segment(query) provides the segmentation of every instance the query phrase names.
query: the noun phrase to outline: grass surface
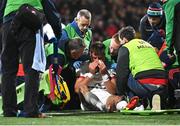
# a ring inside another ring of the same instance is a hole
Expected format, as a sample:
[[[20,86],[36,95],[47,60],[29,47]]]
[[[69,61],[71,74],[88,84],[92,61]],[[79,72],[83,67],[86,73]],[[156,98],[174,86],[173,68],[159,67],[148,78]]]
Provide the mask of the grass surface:
[[[160,115],[151,115],[147,116],[133,115],[123,115],[117,112],[118,113],[104,113],[90,114],[86,114],[64,115],[54,116],[50,118],[39,119],[37,118],[26,118],[6,117],[0,117],[0,125],[180,125],[180,123],[179,118],[180,120],[180,114]]]

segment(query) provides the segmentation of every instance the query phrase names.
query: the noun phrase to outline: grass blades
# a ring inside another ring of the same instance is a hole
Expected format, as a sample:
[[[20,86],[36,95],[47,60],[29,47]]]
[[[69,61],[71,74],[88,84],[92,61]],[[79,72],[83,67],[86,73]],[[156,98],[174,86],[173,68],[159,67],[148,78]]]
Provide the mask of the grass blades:
[[[37,119],[39,118],[26,118],[6,117],[0,117],[0,125],[180,125],[180,121],[179,120],[180,116],[179,114],[159,115],[141,116],[139,115],[123,115],[118,112],[116,113],[82,113],[76,114],[54,115],[53,117],[49,118]]]

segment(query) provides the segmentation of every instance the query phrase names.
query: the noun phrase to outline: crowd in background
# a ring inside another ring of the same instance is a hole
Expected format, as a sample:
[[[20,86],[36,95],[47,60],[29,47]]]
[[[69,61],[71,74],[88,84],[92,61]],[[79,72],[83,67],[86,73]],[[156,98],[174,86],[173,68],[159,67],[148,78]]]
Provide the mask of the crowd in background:
[[[93,41],[98,41],[96,40],[102,41],[109,38],[118,31],[121,27],[129,25],[133,26],[138,33],[138,29],[140,20],[144,15],[145,14],[149,4],[152,2],[158,1],[156,0],[72,0],[54,0],[58,9],[58,10],[61,15],[62,21],[65,25],[71,22],[76,15],[77,11],[83,8],[85,8],[89,10],[92,14],[92,23],[91,27],[93,32]]]

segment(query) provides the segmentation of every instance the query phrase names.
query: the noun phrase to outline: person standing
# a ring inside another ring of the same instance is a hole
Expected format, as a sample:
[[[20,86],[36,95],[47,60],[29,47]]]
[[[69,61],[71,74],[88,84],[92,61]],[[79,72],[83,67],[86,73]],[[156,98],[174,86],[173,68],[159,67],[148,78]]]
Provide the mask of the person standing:
[[[180,0],[159,0],[163,2],[163,8],[165,13],[166,21],[166,37],[167,51],[168,55],[172,55],[174,50],[174,48],[175,48],[178,59],[178,63],[180,64]]]
[[[47,20],[51,25],[57,38],[60,38],[61,29],[60,17],[56,11],[51,1],[47,0],[42,0],[42,4],[40,0],[27,0],[29,1],[21,0],[7,0],[3,20],[2,43],[2,59],[1,57],[2,63],[2,98],[3,104],[2,108],[4,117],[15,117],[17,114],[17,103],[16,88],[15,81],[17,70],[18,72],[19,57],[21,58],[25,74],[25,86],[24,105],[24,109],[20,116],[25,117],[32,117],[41,118],[46,117],[46,115],[38,111],[38,101],[39,79],[39,71],[32,68],[34,54],[36,42],[36,33],[39,28],[40,30],[44,20],[44,16],[42,12],[44,11]],[[29,19],[24,22],[23,14]],[[28,21],[35,22],[29,25],[32,27],[28,27]],[[35,26],[34,23],[38,23]]]
[[[166,21],[166,38],[167,52],[168,58],[169,58],[173,57],[174,53],[176,53],[177,57],[176,58],[178,62],[176,65],[176,67],[174,70],[173,68],[169,70],[169,76],[170,88],[168,89],[171,89],[169,97],[171,100],[169,101],[170,107],[175,108],[180,108],[179,102],[178,100],[176,101],[174,93],[176,88],[178,91],[180,87],[178,85],[180,81],[179,67],[180,63],[180,0],[160,0],[163,4],[163,8],[165,13]],[[175,51],[174,50],[175,48]]]
[[[0,3],[0,53],[2,50],[2,29],[3,19],[4,11],[6,4],[7,0],[1,0]],[[1,60],[0,62],[0,78],[2,73],[1,68]],[[0,83],[0,94],[1,92],[1,81]],[[0,57],[1,57],[1,56],[0,55]]]

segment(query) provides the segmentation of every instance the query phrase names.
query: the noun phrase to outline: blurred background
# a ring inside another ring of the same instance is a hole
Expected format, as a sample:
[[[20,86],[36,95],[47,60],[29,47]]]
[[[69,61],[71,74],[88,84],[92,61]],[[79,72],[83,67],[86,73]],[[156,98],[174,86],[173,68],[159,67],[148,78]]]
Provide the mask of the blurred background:
[[[109,38],[118,31],[121,27],[129,25],[133,26],[137,32],[137,36],[140,37],[139,30],[138,30],[140,19],[145,15],[149,4],[153,2],[157,2],[159,0],[53,0],[55,3],[58,10],[61,15],[62,21],[62,23],[66,25],[74,20],[74,18],[79,10],[84,8],[89,10],[92,14],[92,21],[91,26],[93,33],[93,41],[98,41],[96,40],[102,41]]]

